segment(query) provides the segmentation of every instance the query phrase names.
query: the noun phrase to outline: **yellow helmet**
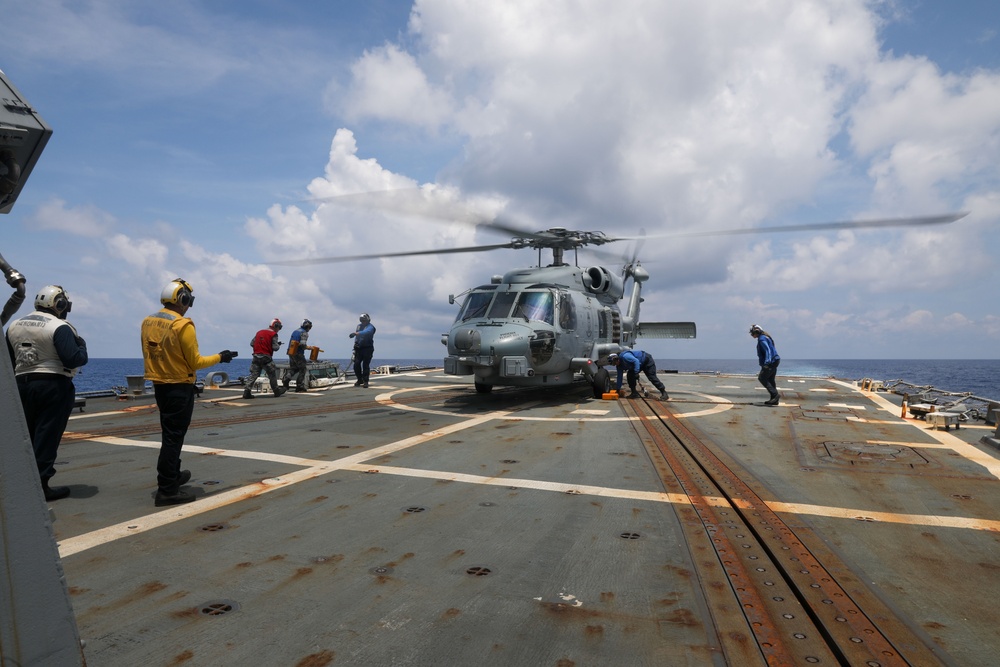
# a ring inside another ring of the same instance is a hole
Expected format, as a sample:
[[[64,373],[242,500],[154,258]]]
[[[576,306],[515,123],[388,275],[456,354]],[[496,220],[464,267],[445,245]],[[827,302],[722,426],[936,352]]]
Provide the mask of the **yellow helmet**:
[[[163,305],[176,305],[184,307],[188,307],[193,306],[194,301],[193,288],[184,280],[177,278],[168,283],[162,290],[160,300]]]

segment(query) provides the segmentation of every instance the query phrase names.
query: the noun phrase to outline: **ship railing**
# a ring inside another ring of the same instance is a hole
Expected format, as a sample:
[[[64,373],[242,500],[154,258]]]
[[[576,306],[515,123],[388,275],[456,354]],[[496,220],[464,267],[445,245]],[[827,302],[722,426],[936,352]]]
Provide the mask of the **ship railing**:
[[[940,389],[931,385],[919,385],[900,379],[881,382],[881,389],[904,397],[911,412],[917,412],[913,409],[919,405],[925,405],[937,412],[959,412],[962,416],[962,420],[980,420],[992,425],[995,411],[1000,408],[1000,400],[977,396],[969,392],[954,392]]]

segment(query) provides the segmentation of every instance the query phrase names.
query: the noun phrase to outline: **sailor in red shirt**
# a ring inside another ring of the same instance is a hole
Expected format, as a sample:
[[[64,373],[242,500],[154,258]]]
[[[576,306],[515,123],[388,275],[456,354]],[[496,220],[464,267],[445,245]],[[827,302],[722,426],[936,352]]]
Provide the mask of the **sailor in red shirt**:
[[[261,374],[262,370],[267,373],[272,391],[275,397],[281,396],[287,390],[279,385],[277,374],[277,370],[272,357],[274,352],[280,349],[282,343],[278,338],[278,332],[282,327],[281,319],[275,318],[267,329],[260,330],[251,341],[253,355],[248,379],[243,394],[243,399],[252,399],[251,388]]]

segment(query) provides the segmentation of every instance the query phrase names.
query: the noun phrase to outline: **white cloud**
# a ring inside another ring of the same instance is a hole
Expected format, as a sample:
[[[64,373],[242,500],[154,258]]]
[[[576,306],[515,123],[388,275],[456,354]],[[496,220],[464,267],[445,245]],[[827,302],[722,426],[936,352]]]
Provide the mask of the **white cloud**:
[[[381,48],[366,52],[352,67],[354,85],[348,89],[341,104],[348,119],[370,116],[379,119],[423,126],[433,129],[447,120],[451,111],[451,102],[446,92],[436,89],[429,83],[425,74],[418,66],[413,56],[392,45],[387,45]]]
[[[160,271],[166,262],[168,254],[168,247],[156,239],[133,239],[123,234],[119,233],[108,237],[106,244],[112,258],[121,259],[133,267],[139,269],[151,269],[155,272]]]
[[[42,230],[54,231],[82,237],[99,237],[107,233],[116,226],[116,221],[113,216],[91,205],[84,205],[67,207],[66,202],[58,198],[54,198],[41,204],[30,217],[30,224],[36,228]]]

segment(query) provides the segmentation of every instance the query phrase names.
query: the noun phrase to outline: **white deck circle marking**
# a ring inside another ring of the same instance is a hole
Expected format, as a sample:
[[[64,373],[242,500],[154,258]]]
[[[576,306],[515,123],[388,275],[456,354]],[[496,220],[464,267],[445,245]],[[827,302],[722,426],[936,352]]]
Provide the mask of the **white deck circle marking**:
[[[435,385],[433,386],[395,390],[377,395],[374,399],[380,404],[404,410],[442,416],[462,416],[453,412],[394,402],[393,397],[400,394],[411,392],[420,392],[441,389],[453,389],[455,385]],[[533,417],[516,414],[497,418],[512,421],[565,422],[612,421],[629,421],[642,418],[634,418],[627,416],[582,416],[576,411],[577,416],[563,417]],[[675,394],[688,394],[700,397],[717,404],[713,408],[683,413],[675,413],[676,418],[689,418],[719,413],[731,409],[734,404],[727,399],[697,392],[679,392],[674,390]]]

